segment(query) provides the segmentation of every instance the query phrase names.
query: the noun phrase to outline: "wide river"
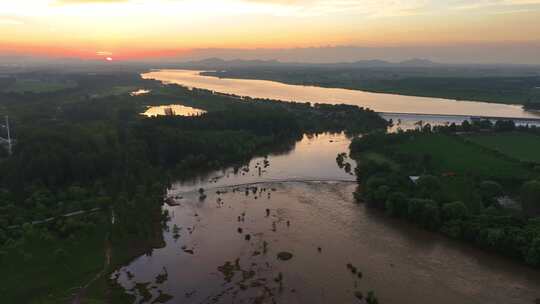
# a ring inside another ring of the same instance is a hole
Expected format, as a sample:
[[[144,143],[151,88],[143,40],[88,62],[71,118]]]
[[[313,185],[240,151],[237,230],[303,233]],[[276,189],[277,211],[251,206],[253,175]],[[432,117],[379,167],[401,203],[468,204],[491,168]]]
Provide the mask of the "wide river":
[[[517,118],[540,118],[538,115],[523,110],[521,106],[469,101],[459,101],[439,98],[419,97],[377,93],[335,88],[326,88],[311,86],[291,85],[278,82],[261,80],[228,79],[199,75],[200,71],[186,70],[157,70],[142,74],[143,78],[159,80],[166,83],[173,83],[185,86],[206,89],[218,92],[256,98],[264,98],[290,101],[339,104],[343,103],[367,107],[377,112],[388,113],[406,113],[452,115],[500,117]]]
[[[255,158],[244,166],[211,172],[190,180],[177,182],[167,193],[180,205],[165,207],[172,217],[163,233],[166,245],[138,258],[113,274],[120,284],[137,297],[137,303],[326,303],[330,304],[357,303],[356,293],[373,290],[382,304],[400,303],[432,304],[497,303],[506,304],[519,303],[532,304],[540,295],[540,273],[515,261],[483,251],[391,218],[354,202],[352,194],[356,187],[354,176],[337,167],[336,154],[348,151],[349,139],[342,134],[321,134],[317,136],[305,136],[286,152]],[[293,254],[290,260],[281,260],[276,257],[282,252]],[[198,191],[202,186],[207,197],[201,198]],[[356,275],[347,267],[349,263],[356,268]],[[353,169],[357,164],[347,159]]]

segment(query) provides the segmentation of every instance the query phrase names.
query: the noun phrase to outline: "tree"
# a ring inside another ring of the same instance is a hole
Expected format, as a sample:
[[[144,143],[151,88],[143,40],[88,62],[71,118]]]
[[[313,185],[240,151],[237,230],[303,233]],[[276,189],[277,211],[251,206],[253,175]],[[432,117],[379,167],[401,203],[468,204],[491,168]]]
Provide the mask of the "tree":
[[[464,132],[468,132],[471,131],[471,127],[472,129],[470,122],[468,120],[464,120],[461,125],[462,129]]]
[[[452,220],[445,222],[441,230],[442,233],[452,238],[460,238],[462,234],[462,225],[463,221],[459,220]]]
[[[54,257],[57,262],[61,262],[65,260],[68,256],[68,254],[63,248],[59,248],[54,251]]]
[[[482,200],[487,203],[486,206],[493,205],[491,204],[495,203],[497,197],[499,197],[503,194],[503,190],[502,186],[498,183],[494,181],[484,181],[480,183],[480,195],[482,196]]]
[[[527,215],[532,217],[540,215],[540,181],[529,181],[522,186],[521,193],[521,203],[524,211]]]
[[[395,192],[390,194],[386,202],[386,211],[390,214],[394,216],[402,217],[407,215],[408,205],[408,203],[407,198],[405,194],[401,192]]]
[[[493,127],[493,123],[489,120],[487,119],[483,119],[481,120],[477,120],[473,121],[473,125],[478,128],[481,129],[490,129]]]
[[[409,199],[407,214],[410,219],[429,229],[437,229],[440,224],[440,214],[438,204],[434,200],[426,199],[416,199]]]
[[[457,201],[456,202],[448,203],[443,205],[442,210],[443,219],[446,221],[456,220],[460,220],[465,219],[468,215],[468,211],[466,206],[463,202]]]
[[[478,191],[473,190],[469,193],[466,194],[466,199],[465,201],[468,211],[473,214],[479,214],[484,208],[484,206],[482,202],[481,196]]]
[[[417,186],[419,193],[420,197],[424,198],[428,198],[439,199],[441,191],[442,188],[440,180],[436,176],[430,175],[424,175],[419,178],[417,182]]]
[[[377,188],[373,194],[373,201],[369,203],[375,204],[373,205],[384,209],[385,205],[385,203],[389,195],[390,189],[390,187],[386,185],[382,185]]]
[[[513,120],[497,120],[495,124],[495,131],[500,132],[506,132],[515,130],[515,124]]]
[[[526,254],[526,262],[534,266],[539,266],[540,264],[540,237],[537,237],[537,238],[533,240]]]

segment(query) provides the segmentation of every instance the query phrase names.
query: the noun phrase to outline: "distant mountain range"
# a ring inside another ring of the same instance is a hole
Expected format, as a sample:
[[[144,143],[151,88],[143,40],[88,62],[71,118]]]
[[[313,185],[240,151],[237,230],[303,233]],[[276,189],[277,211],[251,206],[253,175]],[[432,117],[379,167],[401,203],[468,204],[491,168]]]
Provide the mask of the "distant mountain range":
[[[226,60],[219,58],[209,58],[197,61],[190,61],[177,64],[184,67],[211,68],[244,67],[255,67],[296,66],[330,67],[343,67],[358,68],[381,67],[431,67],[445,65],[424,59],[412,59],[399,62],[392,62],[381,60],[364,60],[352,62],[331,63],[317,64],[313,63],[287,62],[282,62],[275,60],[243,60],[239,59],[233,60]]]

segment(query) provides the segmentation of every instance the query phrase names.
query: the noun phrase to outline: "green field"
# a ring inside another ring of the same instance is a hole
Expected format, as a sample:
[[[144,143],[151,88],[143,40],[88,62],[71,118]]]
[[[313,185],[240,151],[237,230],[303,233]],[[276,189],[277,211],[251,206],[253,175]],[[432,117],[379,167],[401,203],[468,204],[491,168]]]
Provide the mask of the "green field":
[[[498,151],[513,158],[525,161],[540,162],[540,137],[532,134],[513,132],[508,133],[482,134],[473,135],[465,137],[469,140],[484,147]]]
[[[399,165],[394,161],[390,159],[382,154],[374,152],[367,152],[362,154],[362,159],[369,160],[367,161],[372,161],[379,164],[386,164],[391,168],[394,170],[398,170],[399,169]]]
[[[105,245],[106,226],[104,222],[107,218],[103,218],[91,231],[81,233],[69,239],[59,239],[54,237],[49,239],[42,238],[38,235],[28,238],[22,246],[5,251],[5,255],[0,264],[2,275],[0,279],[0,293],[2,300],[6,303],[64,303],[71,299],[79,286],[86,284],[98,273],[103,269],[105,258]],[[60,256],[57,251],[60,247],[65,253]]]
[[[403,143],[399,144],[398,150],[418,155],[430,154],[431,162],[435,170],[441,173],[448,172],[453,172],[459,174],[471,174],[484,177],[507,178],[526,179],[531,173],[520,163],[505,159],[476,146],[467,144],[454,137],[440,134],[435,134],[428,136],[420,136],[414,137]]]
[[[41,93],[52,92],[75,87],[77,83],[66,81],[45,81],[34,79],[19,79],[13,84],[3,90],[6,92],[10,92],[21,93],[28,92],[37,93]]]
[[[137,90],[138,88],[135,86],[114,86],[107,90],[98,92],[99,95],[107,96],[114,95],[121,95],[125,94],[130,93]]]

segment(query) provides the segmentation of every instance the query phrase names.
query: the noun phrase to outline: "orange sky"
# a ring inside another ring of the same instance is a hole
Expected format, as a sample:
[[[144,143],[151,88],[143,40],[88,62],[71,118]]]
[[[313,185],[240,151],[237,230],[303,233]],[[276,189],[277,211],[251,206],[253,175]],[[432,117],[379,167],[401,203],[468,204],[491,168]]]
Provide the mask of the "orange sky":
[[[488,42],[510,43],[540,41],[540,0],[220,0],[21,0],[13,1],[3,0],[0,9],[0,53],[18,53],[91,58],[103,58],[111,56],[118,59],[161,57],[189,53],[191,49],[210,48],[289,48],[346,45],[371,46],[433,46]]]

